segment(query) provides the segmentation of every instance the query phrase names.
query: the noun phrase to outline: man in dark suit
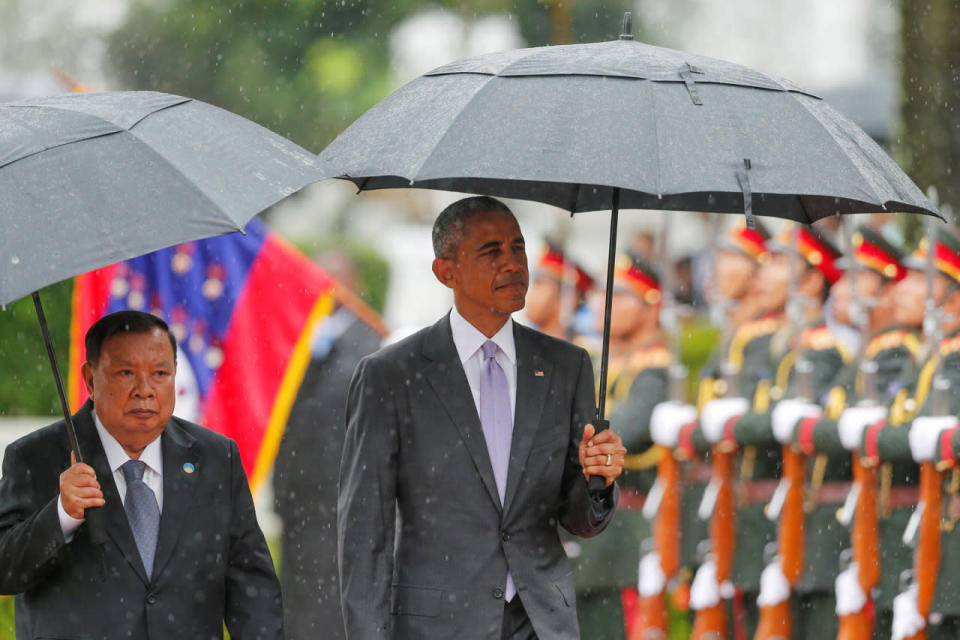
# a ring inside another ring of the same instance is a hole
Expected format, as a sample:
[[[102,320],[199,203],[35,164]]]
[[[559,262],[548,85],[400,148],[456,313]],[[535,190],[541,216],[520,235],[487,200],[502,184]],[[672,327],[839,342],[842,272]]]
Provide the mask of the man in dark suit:
[[[222,638],[224,622],[234,639],[283,639],[280,587],[257,519],[236,443],[202,427],[173,417],[176,353],[175,340],[163,320],[134,310],[106,315],[89,329],[85,342],[87,360],[82,369],[91,400],[73,417],[81,450],[89,464],[73,463],[63,420],[13,442],[5,451],[0,489],[0,593],[15,594],[16,638]],[[102,507],[107,538],[103,545],[94,544],[84,518],[87,508]]]
[[[273,484],[276,510],[282,520],[281,572],[286,636],[292,640],[339,640],[345,636],[340,608],[336,551],[336,510],[338,469],[344,434],[344,410],[349,382],[360,359],[379,349],[381,335],[346,306],[342,305],[321,323],[313,337],[311,359],[290,414],[275,463]],[[317,257],[317,264],[337,279],[337,286],[359,292],[361,282],[353,260],[345,254],[334,250]]]
[[[489,197],[473,197],[455,203],[442,212],[433,226],[434,275],[454,292],[455,307],[439,322],[360,361],[347,401],[347,432],[341,465],[338,516],[341,593],[348,639],[578,639],[573,578],[558,535],[557,524],[582,537],[597,535],[606,527],[616,506],[615,478],[621,473],[625,450],[615,432],[594,432],[595,396],[591,363],[585,350],[513,323],[510,315],[523,307],[528,278],[524,240],[516,220],[504,204]],[[593,493],[588,489],[587,475],[603,476],[607,487]]]

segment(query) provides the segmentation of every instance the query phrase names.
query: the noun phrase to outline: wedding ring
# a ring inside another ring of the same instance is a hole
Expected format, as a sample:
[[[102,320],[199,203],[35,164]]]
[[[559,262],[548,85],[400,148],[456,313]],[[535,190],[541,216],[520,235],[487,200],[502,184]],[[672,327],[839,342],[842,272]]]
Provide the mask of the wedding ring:
[[[610,466],[611,464],[612,456],[611,454],[607,454],[607,456],[605,464],[606,466]]]

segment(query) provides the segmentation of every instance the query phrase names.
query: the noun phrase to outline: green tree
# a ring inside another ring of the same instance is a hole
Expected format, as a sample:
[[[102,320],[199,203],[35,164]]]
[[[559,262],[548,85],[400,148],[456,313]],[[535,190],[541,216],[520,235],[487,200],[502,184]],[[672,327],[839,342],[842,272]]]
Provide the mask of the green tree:
[[[553,43],[556,30],[562,29],[576,41],[611,39],[619,33],[620,15],[632,2],[569,1],[521,2],[515,4],[496,0],[476,0],[472,2],[403,0],[391,2],[309,0],[225,2],[217,0],[176,0],[165,2],[134,0],[125,23],[110,39],[109,58],[121,88],[167,91],[207,101],[249,118],[317,152],[363,112],[395,89],[389,66],[388,37],[394,25],[423,8],[441,6],[470,18],[500,11],[515,14],[527,43],[535,46]]]
[[[960,111],[956,108],[960,101],[960,0],[900,0],[902,54],[901,59],[901,130],[897,136],[896,151],[900,164],[922,189],[932,184],[937,187],[941,202],[951,204],[955,210],[960,210],[960,183],[956,180],[960,173]]]

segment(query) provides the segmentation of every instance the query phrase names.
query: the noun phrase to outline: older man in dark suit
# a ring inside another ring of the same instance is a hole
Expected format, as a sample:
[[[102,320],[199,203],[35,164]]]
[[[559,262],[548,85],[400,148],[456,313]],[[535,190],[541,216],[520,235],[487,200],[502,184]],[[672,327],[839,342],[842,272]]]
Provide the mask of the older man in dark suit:
[[[557,524],[582,537],[597,535],[607,526],[616,504],[615,478],[621,473],[625,449],[613,431],[594,432],[595,393],[590,359],[582,349],[513,323],[511,313],[523,307],[528,281],[524,238],[507,206],[491,198],[475,197],[456,202],[441,213],[434,226],[434,275],[454,292],[455,308],[436,324],[361,361],[348,396],[346,441],[341,465],[338,518],[342,602],[348,639],[578,639],[572,575],[558,535]],[[591,493],[586,476],[603,476],[607,488]]]
[[[203,638],[222,638],[225,623],[233,639],[283,639],[281,591],[258,523],[236,443],[202,427],[173,417],[176,353],[175,340],[163,320],[142,312],[124,311],[106,316],[92,326],[86,336],[87,361],[82,369],[91,400],[73,417],[80,446],[89,464],[73,463],[63,420],[12,443],[5,452],[0,490],[0,593],[15,594],[16,638]],[[87,508],[102,507],[108,540],[101,546],[93,543],[84,519]]]

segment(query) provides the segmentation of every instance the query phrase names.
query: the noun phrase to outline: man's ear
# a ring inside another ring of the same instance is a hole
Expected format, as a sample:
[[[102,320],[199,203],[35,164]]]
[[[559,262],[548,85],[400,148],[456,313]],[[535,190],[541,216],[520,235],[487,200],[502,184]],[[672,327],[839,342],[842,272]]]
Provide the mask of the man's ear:
[[[452,289],[455,281],[455,271],[453,261],[443,258],[436,258],[432,264],[433,273],[440,283]]]
[[[956,316],[960,316],[960,288],[955,289],[947,296],[942,305],[945,312]]]
[[[88,362],[84,362],[82,366],[81,372],[87,391],[88,395],[92,397],[94,395],[93,374],[93,366]]]

